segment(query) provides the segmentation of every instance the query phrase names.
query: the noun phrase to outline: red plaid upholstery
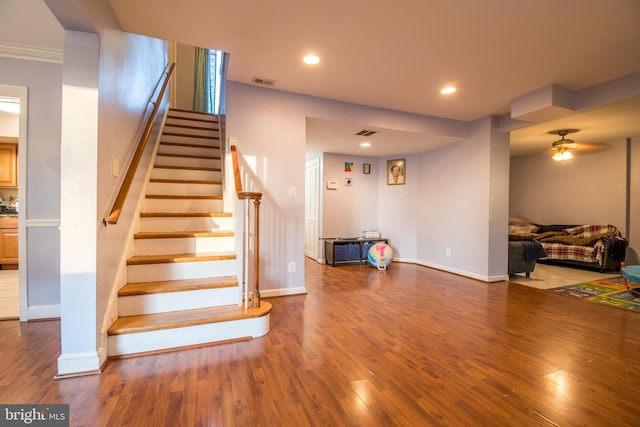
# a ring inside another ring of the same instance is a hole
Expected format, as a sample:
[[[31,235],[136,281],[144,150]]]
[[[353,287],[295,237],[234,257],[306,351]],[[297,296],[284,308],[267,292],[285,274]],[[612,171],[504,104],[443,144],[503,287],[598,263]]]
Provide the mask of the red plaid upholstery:
[[[614,233],[619,234],[619,233],[616,227],[612,225],[582,225],[562,230],[573,237],[580,238],[591,237],[607,233]]]
[[[580,246],[568,245],[560,243],[550,243],[540,242],[547,254],[547,259],[566,260],[571,260],[592,263],[597,262],[600,266],[604,249],[604,244],[602,241],[598,241],[594,246]]]

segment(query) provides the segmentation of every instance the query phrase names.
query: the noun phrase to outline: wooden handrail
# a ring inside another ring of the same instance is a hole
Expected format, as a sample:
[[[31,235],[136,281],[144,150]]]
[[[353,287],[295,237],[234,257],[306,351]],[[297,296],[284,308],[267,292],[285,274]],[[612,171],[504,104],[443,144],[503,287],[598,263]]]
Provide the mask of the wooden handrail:
[[[259,274],[259,208],[261,201],[262,193],[258,192],[246,192],[242,190],[242,184],[236,146],[232,145],[230,148],[232,161],[236,193],[239,200],[245,200],[249,201],[253,200],[254,210],[254,257],[253,261],[254,267],[254,286],[252,294],[253,305],[254,309],[260,307]],[[249,230],[244,230],[246,234]]]
[[[129,165],[124,179],[119,190],[109,215],[103,221],[104,225],[111,224],[117,224],[123,207],[141,159],[150,136],[152,128],[167,87],[173,73],[176,63],[172,63],[168,71],[159,94],[154,104],[154,107],[148,120],[133,157]]]

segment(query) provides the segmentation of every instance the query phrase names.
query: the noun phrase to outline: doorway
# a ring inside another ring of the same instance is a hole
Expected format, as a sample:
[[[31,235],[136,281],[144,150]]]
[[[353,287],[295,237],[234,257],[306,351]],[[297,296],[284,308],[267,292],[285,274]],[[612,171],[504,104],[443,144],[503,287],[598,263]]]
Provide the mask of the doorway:
[[[27,87],[0,84],[0,140],[6,152],[3,161],[8,162],[4,167],[6,172],[13,168],[8,175],[15,177],[4,182],[0,189],[0,219],[2,223],[0,234],[2,249],[0,253],[2,259],[0,273],[0,320],[13,319],[19,319],[26,320],[26,267],[22,261],[26,258],[26,230],[24,222],[25,215],[20,208],[20,200],[26,199],[26,155],[26,138],[27,104]]]

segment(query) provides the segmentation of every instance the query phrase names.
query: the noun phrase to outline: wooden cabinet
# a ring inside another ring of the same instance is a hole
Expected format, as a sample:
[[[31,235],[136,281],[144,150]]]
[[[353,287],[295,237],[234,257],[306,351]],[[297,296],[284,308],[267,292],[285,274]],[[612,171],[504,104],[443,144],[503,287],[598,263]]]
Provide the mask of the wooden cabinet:
[[[0,217],[0,264],[7,264],[14,265],[18,264],[18,216],[8,216],[6,217]]]
[[[18,173],[17,168],[18,164],[17,149],[17,145],[8,143],[0,143],[0,187],[7,187],[14,188],[18,186]]]

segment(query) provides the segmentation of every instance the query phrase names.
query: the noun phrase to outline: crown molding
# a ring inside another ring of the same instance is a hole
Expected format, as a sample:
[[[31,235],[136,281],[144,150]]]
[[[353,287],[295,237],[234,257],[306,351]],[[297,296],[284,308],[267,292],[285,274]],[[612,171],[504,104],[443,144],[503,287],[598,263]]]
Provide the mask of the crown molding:
[[[56,49],[9,43],[0,42],[0,57],[53,63],[59,64],[63,63],[63,49]]]

